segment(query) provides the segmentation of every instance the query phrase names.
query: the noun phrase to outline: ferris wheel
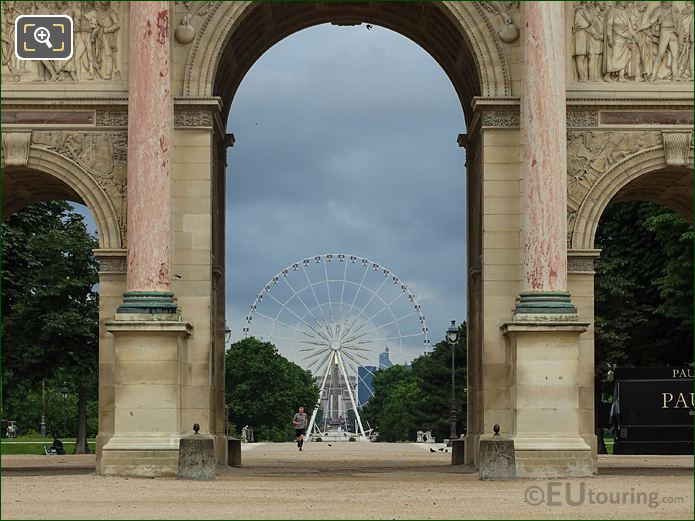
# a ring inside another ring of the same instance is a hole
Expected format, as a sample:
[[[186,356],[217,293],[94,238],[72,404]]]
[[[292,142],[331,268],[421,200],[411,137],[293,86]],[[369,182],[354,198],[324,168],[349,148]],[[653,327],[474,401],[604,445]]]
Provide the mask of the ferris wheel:
[[[307,257],[284,268],[267,282],[254,300],[245,319],[244,336],[251,336],[273,343],[281,354],[312,373],[320,390],[319,399],[312,413],[307,433],[309,439],[349,439],[351,433],[363,440],[369,439],[370,428],[364,429],[359,408],[372,396],[371,381],[375,370],[396,363],[406,364],[431,348],[425,318],[414,294],[402,280],[386,267],[363,257],[339,253]]]

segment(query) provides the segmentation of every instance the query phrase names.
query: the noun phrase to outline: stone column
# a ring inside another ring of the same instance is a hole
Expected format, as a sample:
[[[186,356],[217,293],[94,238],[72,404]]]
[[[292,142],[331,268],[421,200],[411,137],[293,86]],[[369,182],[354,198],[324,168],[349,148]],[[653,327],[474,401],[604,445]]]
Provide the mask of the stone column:
[[[524,56],[523,95],[521,99],[523,209],[523,288],[517,308],[516,314],[549,314],[558,315],[577,314],[567,291],[567,173],[565,58],[565,46],[564,3],[558,1],[548,2],[531,1],[522,3],[525,25],[523,47]]]
[[[113,435],[103,447],[98,471],[105,475],[176,476],[178,469],[179,440],[186,427],[182,424],[183,390],[187,384],[188,339],[193,327],[181,320],[174,302],[170,279],[171,203],[170,151],[173,119],[170,71],[170,2],[129,2],[130,18],[129,41],[128,211],[127,234],[127,279],[123,302],[117,309],[114,319],[104,324],[113,339]]]
[[[593,470],[592,451],[580,435],[584,419],[579,412],[579,336],[589,326],[580,322],[567,290],[566,185],[567,167],[566,140],[565,34],[564,3],[531,1],[522,3],[524,18],[524,80],[521,104],[523,201],[523,285],[512,321],[501,328],[508,339],[512,382],[512,437],[515,447],[517,474],[521,476],[556,477],[590,475]]]
[[[127,231],[127,289],[118,313],[174,313],[177,309],[172,299],[170,275],[171,213],[171,190],[170,155],[173,114],[173,101],[170,84],[170,52],[169,1],[136,1],[129,4],[130,14],[128,73],[129,104],[128,109],[128,175],[127,192],[128,200]]]

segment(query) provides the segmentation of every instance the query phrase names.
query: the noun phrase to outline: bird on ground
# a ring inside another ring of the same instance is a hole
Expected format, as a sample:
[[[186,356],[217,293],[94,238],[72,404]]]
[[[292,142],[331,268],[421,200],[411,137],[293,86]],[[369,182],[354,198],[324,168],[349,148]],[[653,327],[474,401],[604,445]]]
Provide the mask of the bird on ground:
[[[431,448],[429,449],[431,453],[433,453],[437,452],[433,449]]]

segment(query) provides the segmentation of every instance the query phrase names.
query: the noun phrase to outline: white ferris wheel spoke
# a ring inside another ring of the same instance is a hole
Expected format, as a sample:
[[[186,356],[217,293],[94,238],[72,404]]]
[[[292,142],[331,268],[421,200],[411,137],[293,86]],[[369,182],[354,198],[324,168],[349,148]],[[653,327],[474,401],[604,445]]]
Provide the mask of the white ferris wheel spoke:
[[[316,301],[324,321],[324,328],[325,326],[330,337],[330,329],[328,326],[328,322],[323,311],[323,309],[314,289],[312,282],[309,277],[303,262],[302,265],[302,269]]]
[[[320,336],[329,340],[325,337],[317,330],[291,309],[281,302],[276,298],[268,292],[266,294],[269,296],[279,304],[281,305],[281,310],[276,314],[276,320],[279,316],[283,309],[286,309],[305,324],[313,331]]]
[[[293,293],[293,296],[296,296],[297,298],[307,310],[311,315],[315,322],[316,322],[317,326],[321,327],[321,323],[315,315],[312,312],[301,297],[300,295],[289,282],[286,275],[282,278]]]

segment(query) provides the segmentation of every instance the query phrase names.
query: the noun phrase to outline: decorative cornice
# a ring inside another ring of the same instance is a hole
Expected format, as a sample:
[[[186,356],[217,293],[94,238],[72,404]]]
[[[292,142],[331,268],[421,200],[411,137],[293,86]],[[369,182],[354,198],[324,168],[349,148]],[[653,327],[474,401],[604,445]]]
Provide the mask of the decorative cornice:
[[[127,249],[95,249],[93,252],[99,263],[99,272],[104,273],[121,274],[127,271]]]
[[[577,128],[598,127],[598,112],[595,108],[591,109],[577,109],[572,107],[568,107],[567,112],[567,128]]]
[[[569,249],[567,256],[568,273],[576,273],[593,274],[595,271],[595,261],[600,255],[601,249]]]
[[[128,123],[128,114],[127,109],[119,110],[110,110],[97,110],[95,122],[96,126],[109,127],[127,127]]]
[[[175,111],[174,122],[175,127],[180,128],[196,127],[212,128],[214,125],[214,116],[210,111],[197,109],[181,109]]]

